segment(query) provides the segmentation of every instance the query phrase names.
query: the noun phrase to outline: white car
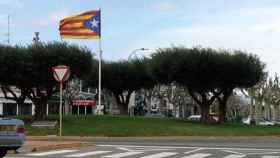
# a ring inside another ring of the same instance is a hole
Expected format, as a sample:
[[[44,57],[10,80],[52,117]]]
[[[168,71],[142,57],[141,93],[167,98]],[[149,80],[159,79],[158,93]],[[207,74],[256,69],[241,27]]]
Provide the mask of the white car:
[[[201,115],[192,115],[188,117],[187,120],[192,121],[200,121],[201,117]]]
[[[192,115],[188,117],[187,120],[192,121],[200,121],[201,117],[201,115]],[[218,122],[218,117],[212,116],[211,115],[211,120],[214,122]]]
[[[270,121],[262,120],[259,122],[259,125],[265,125],[272,126],[276,124]]]
[[[271,126],[275,125],[275,123],[270,121],[268,121],[264,119],[260,119],[259,121],[259,125],[262,125]],[[255,119],[253,119],[249,117],[242,120],[243,123],[248,125],[253,124],[254,121],[255,123]]]
[[[271,121],[276,125],[280,125],[280,122],[278,121]]]
[[[25,140],[25,133],[24,122],[21,120],[16,119],[12,119],[0,118],[0,158],[4,157],[6,154],[8,150],[16,150],[22,146]]]

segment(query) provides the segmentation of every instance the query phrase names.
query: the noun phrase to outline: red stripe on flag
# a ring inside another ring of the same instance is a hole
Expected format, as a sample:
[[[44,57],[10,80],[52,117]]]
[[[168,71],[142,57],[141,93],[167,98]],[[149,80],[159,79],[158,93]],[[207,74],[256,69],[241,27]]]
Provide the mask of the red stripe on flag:
[[[89,15],[96,16],[99,11],[90,11],[74,16],[73,17],[81,17],[87,15]],[[72,17],[67,18],[63,19],[59,22],[61,23],[72,18]]]
[[[60,35],[64,35],[77,36],[99,36],[99,34],[95,33],[96,32],[90,33],[78,33],[72,32],[74,33],[67,32],[69,33],[62,33],[64,32],[60,33]]]
[[[84,27],[85,26],[81,26],[79,27],[71,27],[59,28],[60,31],[71,31],[74,30],[72,31],[76,30],[85,29],[89,29]]]
[[[98,15],[96,14],[100,11],[90,11],[86,12],[79,15],[95,15],[93,16]]]
[[[61,23],[59,27],[60,28],[64,27],[66,25],[70,25],[76,23],[82,23],[86,21],[87,20],[73,20],[63,23]]]

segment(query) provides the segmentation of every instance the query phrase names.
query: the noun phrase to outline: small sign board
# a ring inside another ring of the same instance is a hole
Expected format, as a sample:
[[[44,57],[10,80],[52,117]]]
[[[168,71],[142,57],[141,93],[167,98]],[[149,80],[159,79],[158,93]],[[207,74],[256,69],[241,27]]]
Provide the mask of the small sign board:
[[[59,65],[57,66],[56,66],[52,68],[53,72],[53,75],[56,80],[56,81],[60,82],[64,82],[65,81],[69,78],[70,74],[70,68],[67,66],[63,65]]]
[[[95,106],[96,104],[96,100],[93,99],[89,100],[78,99],[74,99],[73,101],[72,99],[73,106]]]

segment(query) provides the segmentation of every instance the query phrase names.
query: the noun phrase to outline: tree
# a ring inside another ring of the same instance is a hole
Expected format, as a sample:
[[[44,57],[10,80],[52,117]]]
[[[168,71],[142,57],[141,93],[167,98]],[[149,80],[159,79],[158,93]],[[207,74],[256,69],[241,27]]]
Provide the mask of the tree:
[[[72,103],[71,101],[79,94],[80,90],[80,80],[76,78],[73,78],[67,82],[65,86],[64,93],[64,103],[65,101],[64,106],[64,111],[66,115],[70,113],[72,113],[72,109],[70,105]]]
[[[265,66],[256,55],[250,54],[244,52],[238,51],[228,52],[230,51],[221,50],[224,55],[221,65],[218,66],[222,68],[220,68],[220,72],[215,75],[219,75],[220,80],[217,80],[218,84],[217,90],[218,88],[220,91],[220,95],[215,94],[219,103],[219,122],[222,123],[226,121],[226,108],[227,102],[232,93],[235,88],[247,88],[252,87],[264,79],[266,75],[264,71]]]
[[[4,64],[6,66],[0,70],[1,75],[2,74],[6,73],[5,77],[0,78],[1,85],[14,86],[21,90],[21,93],[31,99],[35,106],[35,119],[43,119],[46,115],[46,105],[48,100],[51,96],[56,90],[57,83],[53,77],[52,67],[59,65],[66,65],[70,67],[71,71],[71,77],[76,77],[80,78],[85,76],[90,72],[92,65],[92,57],[91,53],[88,49],[79,47],[74,45],[69,45],[65,43],[52,42],[46,44],[42,43],[30,45],[26,47],[8,47],[6,46],[0,47],[0,54],[6,54],[4,60],[2,57],[0,60],[0,64]],[[4,50],[7,49],[14,55],[7,55],[7,51]],[[6,62],[8,61],[15,61],[13,62]]]
[[[273,110],[274,108],[273,114],[273,118],[271,118],[275,121],[279,120],[280,117],[279,116],[280,110],[279,112],[280,98],[279,100],[280,96],[280,84],[279,77],[276,73],[274,77],[275,78],[270,78],[269,81],[269,86],[270,84],[269,88],[270,86],[269,94],[266,98],[270,104],[271,105],[273,105]]]
[[[6,45],[0,45],[0,74],[1,72],[0,79],[1,89],[6,99],[14,100],[20,106],[24,104],[25,100],[27,97],[27,95],[24,90],[18,89],[13,85],[19,84],[26,79],[19,77],[25,72],[23,66],[27,56],[25,56],[26,52],[26,48],[19,46],[14,46],[14,47]]]
[[[270,77],[266,76],[263,80],[256,85],[250,88],[246,89],[248,93],[244,92],[251,99],[250,112],[249,117],[250,117],[255,120],[255,124],[259,124],[261,118],[263,117],[266,119],[271,119],[275,121],[279,119],[279,112],[280,98],[279,100],[280,94],[280,89],[279,78],[277,74],[276,73],[274,77]],[[272,113],[270,113],[270,112],[271,107],[273,109]],[[272,118],[271,115],[269,114],[272,114]]]
[[[120,114],[127,115],[128,109],[128,105],[130,97],[132,92],[141,89],[139,88],[149,87],[153,86],[151,75],[149,73],[147,65],[148,59],[137,59],[129,61],[121,61],[109,62],[104,61],[102,64],[102,87],[112,92],[116,100],[118,106],[120,110]],[[93,87],[97,87],[98,83],[97,80],[98,76],[97,71],[98,68],[96,63],[92,74],[89,80],[89,84]]]
[[[194,48],[174,47],[172,48],[160,49],[152,55],[152,59],[151,66],[156,79],[159,83],[168,84],[175,82],[182,86],[187,88],[190,95],[196,103],[200,106],[202,114],[201,122],[208,123],[210,120],[209,110],[211,104],[217,99],[219,102],[219,118],[220,122],[225,122],[226,103],[234,88],[241,87],[251,87],[261,80],[264,75],[263,68],[264,70],[264,65],[257,56],[238,51],[215,50],[210,48]]]
[[[258,124],[260,120],[262,113],[262,106],[265,100],[266,92],[267,88],[266,87],[267,79],[267,75],[264,79],[257,84],[252,87],[245,89],[241,89],[243,90],[243,94],[250,98],[249,117],[255,120],[255,124]]]

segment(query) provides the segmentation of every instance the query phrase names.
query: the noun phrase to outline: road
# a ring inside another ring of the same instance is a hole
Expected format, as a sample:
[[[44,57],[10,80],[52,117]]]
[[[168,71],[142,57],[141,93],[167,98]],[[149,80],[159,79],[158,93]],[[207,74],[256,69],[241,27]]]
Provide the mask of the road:
[[[8,155],[7,158],[33,158],[37,157],[52,158],[73,158],[77,157],[102,158],[280,158],[280,139],[276,138],[261,138],[243,139],[245,138],[237,139],[226,138],[220,139],[211,138],[205,139],[167,139],[156,139],[118,138],[116,139],[107,139],[95,140],[93,146],[80,148],[62,149],[42,152],[26,153],[22,153],[14,155]]]

